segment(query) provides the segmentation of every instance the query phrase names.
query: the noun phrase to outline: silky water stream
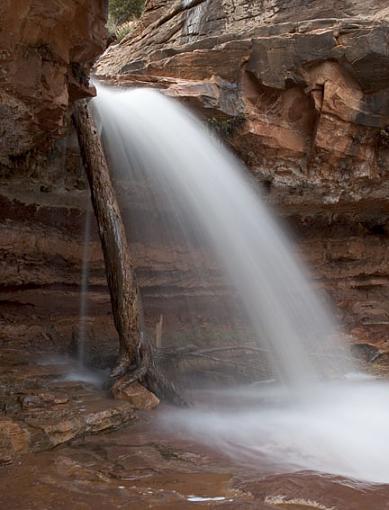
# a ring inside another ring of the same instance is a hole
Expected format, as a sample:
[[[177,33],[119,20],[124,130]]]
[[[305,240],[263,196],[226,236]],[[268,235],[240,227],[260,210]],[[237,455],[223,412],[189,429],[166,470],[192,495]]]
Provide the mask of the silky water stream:
[[[253,333],[258,349],[263,349],[272,379],[216,391],[203,391],[201,401],[190,410],[171,410],[161,414],[160,425],[223,453],[237,465],[275,473],[290,473],[307,470],[333,474],[368,482],[389,483],[389,383],[356,372],[327,299],[314,290],[309,272],[297,258],[288,236],[268,208],[242,165],[203,124],[181,105],[155,91],[145,89],[119,90],[98,85],[98,94],[91,104],[95,115],[102,124],[102,136],[112,171],[117,176],[127,176],[130,187],[150,188],[149,205],[156,210],[169,209],[170,239],[183,238],[188,248],[204,243],[216,261],[226,284],[230,286]],[[200,281],[207,281],[206,268],[194,261]]]

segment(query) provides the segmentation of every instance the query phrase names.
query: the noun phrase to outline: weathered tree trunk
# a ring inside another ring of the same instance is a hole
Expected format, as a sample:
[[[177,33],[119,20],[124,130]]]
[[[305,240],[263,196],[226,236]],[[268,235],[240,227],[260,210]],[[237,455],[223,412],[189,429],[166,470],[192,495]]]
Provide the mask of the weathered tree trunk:
[[[161,374],[154,362],[151,344],[143,336],[140,325],[141,306],[139,292],[120,211],[112,184],[108,167],[98,133],[88,109],[86,101],[79,101],[74,108],[73,118],[77,133],[83,162],[87,175],[90,187],[92,201],[97,221],[103,251],[115,325],[118,332],[120,345],[118,366],[112,371],[112,376],[117,379],[116,385],[126,386],[137,380],[141,382],[160,397],[169,399],[179,404],[184,404],[183,400],[176,391],[172,383]]]

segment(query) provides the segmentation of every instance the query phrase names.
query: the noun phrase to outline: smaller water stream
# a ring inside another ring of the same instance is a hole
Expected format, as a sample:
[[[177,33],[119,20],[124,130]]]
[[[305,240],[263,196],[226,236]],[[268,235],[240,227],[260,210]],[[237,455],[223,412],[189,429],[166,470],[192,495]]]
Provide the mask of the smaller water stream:
[[[91,224],[93,216],[92,209],[86,208],[85,217],[83,241],[81,279],[80,293],[79,312],[79,322],[76,337],[76,366],[69,364],[70,368],[64,379],[70,381],[77,381],[92,384],[98,387],[102,386],[107,374],[104,371],[94,370],[87,366],[86,338],[87,332],[88,304],[88,294],[90,266],[90,252]]]
[[[77,339],[77,357],[79,368],[85,368],[85,345],[86,323],[88,300],[88,286],[90,262],[89,263],[90,247],[90,239],[91,221],[92,213],[88,207],[85,214],[85,222],[83,244],[82,265],[81,282],[79,316],[79,323]]]

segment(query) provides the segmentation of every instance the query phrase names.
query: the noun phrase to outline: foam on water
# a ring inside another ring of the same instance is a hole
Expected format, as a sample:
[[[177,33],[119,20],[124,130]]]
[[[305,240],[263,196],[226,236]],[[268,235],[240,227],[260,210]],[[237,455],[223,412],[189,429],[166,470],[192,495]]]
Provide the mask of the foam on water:
[[[271,472],[289,472],[304,470],[313,470],[376,483],[389,483],[389,383],[376,380],[356,382],[340,381],[317,385],[293,395],[279,387],[243,388],[216,394],[209,398],[213,405],[199,406],[191,410],[171,410],[162,417],[162,423],[169,428],[184,432],[192,438],[224,453],[236,462],[259,470],[266,464]],[[223,404],[217,404],[222,398]]]
[[[107,377],[107,373],[102,370],[91,370],[87,368],[83,367],[76,369],[70,369],[69,372],[64,375],[63,380],[75,382],[80,382],[84,383],[91,384],[97,387],[102,388],[105,381]]]

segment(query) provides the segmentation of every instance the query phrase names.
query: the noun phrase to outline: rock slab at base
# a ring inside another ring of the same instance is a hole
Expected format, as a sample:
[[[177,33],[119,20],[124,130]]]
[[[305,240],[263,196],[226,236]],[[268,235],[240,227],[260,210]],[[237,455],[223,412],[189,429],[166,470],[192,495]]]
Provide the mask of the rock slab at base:
[[[0,413],[0,464],[8,464],[21,454],[33,451],[43,451],[89,435],[116,430],[129,424],[135,420],[134,406],[129,402],[111,400],[99,386],[79,380],[68,380],[74,365],[72,361],[55,364],[40,365],[24,353],[13,350],[2,350],[0,356],[0,408],[3,414]]]
[[[115,399],[120,400],[125,400],[132,404],[135,409],[142,410],[149,410],[154,408],[159,405],[160,401],[155,395],[140,384],[136,382],[123,389],[119,388],[117,382],[112,389],[112,393]]]

